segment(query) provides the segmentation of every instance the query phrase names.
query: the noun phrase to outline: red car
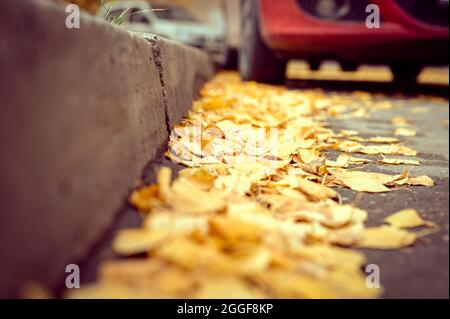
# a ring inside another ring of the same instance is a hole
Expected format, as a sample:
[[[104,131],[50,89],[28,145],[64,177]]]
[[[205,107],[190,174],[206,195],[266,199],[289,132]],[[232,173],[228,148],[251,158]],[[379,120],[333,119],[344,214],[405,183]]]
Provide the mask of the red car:
[[[244,80],[252,80],[271,83],[281,83],[284,79],[287,61],[291,58],[299,58],[308,60],[312,69],[317,69],[323,60],[333,59],[340,62],[343,70],[355,70],[360,63],[389,65],[396,81],[414,81],[424,65],[448,65],[448,0],[271,0],[242,0],[241,46],[239,60],[239,68],[241,76]]]

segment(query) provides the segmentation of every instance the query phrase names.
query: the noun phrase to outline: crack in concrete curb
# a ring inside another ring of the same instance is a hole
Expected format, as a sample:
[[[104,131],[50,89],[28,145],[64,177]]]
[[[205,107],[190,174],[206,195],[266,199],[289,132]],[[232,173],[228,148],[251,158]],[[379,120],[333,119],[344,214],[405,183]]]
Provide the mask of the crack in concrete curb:
[[[163,72],[163,68],[161,54],[161,49],[159,43],[159,38],[156,36],[152,36],[151,38],[147,37],[146,38],[149,42],[151,46],[152,50],[153,57],[153,61],[158,71],[161,86],[163,101],[165,117],[165,123],[168,136],[170,136],[171,132],[171,126],[168,108],[168,103],[166,87],[166,83]]]

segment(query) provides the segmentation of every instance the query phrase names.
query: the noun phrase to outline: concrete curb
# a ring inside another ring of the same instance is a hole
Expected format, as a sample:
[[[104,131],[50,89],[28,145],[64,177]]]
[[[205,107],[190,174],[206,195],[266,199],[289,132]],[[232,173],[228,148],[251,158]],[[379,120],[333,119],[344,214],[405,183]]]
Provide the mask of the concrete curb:
[[[82,16],[80,29],[66,29],[65,24],[66,14],[64,8],[44,0],[1,0],[0,5],[0,71],[0,143],[2,150],[0,161],[0,296],[13,296],[21,285],[29,281],[37,281],[52,287],[64,283],[66,264],[79,262],[111,223],[130,190],[138,181],[146,164],[155,158],[165,146],[171,126],[184,116],[203,83],[212,76],[213,68],[206,55],[198,51],[155,36],[147,40],[88,16]]]

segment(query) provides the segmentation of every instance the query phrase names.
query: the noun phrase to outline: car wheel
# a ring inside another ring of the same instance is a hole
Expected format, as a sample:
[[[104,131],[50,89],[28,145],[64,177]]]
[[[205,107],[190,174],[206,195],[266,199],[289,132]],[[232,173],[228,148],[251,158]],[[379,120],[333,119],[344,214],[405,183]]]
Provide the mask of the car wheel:
[[[242,80],[247,81],[255,81],[276,84],[283,83],[284,81],[287,61],[277,57],[273,51],[267,47],[263,40],[259,29],[258,4],[256,0],[243,0],[241,28],[241,46],[239,54],[239,70]]]
[[[317,71],[319,70],[321,65],[321,61],[315,60],[310,60],[309,63],[309,67],[311,71]]]
[[[230,70],[236,70],[238,66],[238,53],[237,49],[233,48],[227,48],[226,50],[225,57],[224,61],[223,68]]]
[[[413,84],[417,81],[416,80],[422,69],[422,66],[412,65],[391,65],[391,70],[393,74],[394,82],[400,84]]]
[[[350,62],[341,62],[341,67],[342,71],[347,72],[352,72],[357,71],[358,67],[359,67],[358,64]]]

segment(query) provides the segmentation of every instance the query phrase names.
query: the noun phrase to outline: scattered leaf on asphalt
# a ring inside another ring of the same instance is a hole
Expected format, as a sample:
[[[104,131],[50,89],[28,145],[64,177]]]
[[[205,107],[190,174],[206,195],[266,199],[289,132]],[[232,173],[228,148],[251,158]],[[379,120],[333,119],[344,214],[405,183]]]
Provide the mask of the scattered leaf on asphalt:
[[[367,192],[374,193],[391,191],[389,190],[393,189],[386,186],[392,187],[405,185],[406,184],[412,185],[433,186],[433,180],[427,176],[411,177],[406,169],[402,174],[392,175],[374,172],[368,172],[339,168],[329,168],[328,170],[333,179],[330,181],[335,185],[344,186],[360,192]]]
[[[362,248],[381,249],[397,249],[406,247],[412,245],[416,239],[416,235],[407,231],[399,229],[395,227],[387,226],[380,226],[378,227],[367,228],[364,230],[363,239],[358,243],[358,247]]]
[[[423,220],[415,209],[404,209],[393,214],[385,218],[384,221],[392,226],[400,228],[412,228],[422,226],[433,226],[433,223]]]
[[[409,121],[403,117],[401,116],[396,116],[398,117],[394,117],[391,121],[392,124],[398,126],[405,126],[409,124]]]
[[[354,136],[359,134],[359,132],[355,130],[345,130],[343,129],[339,131],[345,136]]]
[[[371,162],[371,160],[366,158],[356,157],[346,153],[341,153],[337,158],[335,161],[327,159],[325,163],[327,167],[346,167],[351,164],[365,164]]]
[[[412,137],[417,135],[416,131],[408,128],[397,128],[395,131],[395,135],[399,136]]]
[[[421,165],[419,161],[415,160],[398,158],[384,158],[381,160],[379,160],[380,163],[394,165],[399,165],[403,164],[410,165]]]
[[[419,176],[417,177],[409,177],[408,179],[408,183],[409,185],[424,186],[430,187],[434,185],[434,182],[430,177],[426,176]]]
[[[364,146],[361,148],[355,151],[356,152],[368,155],[389,154],[396,154],[410,156],[415,156],[417,155],[417,151],[413,149],[403,145],[399,144],[389,144],[385,145],[372,145]]]
[[[421,114],[426,113],[430,111],[430,109],[426,107],[413,107],[415,108],[411,108],[410,112],[413,114]]]
[[[329,169],[331,174],[334,178],[333,182],[339,185],[345,186],[350,188],[356,191],[363,192],[369,192],[373,193],[382,192],[386,192],[391,190],[384,185],[393,179],[391,176],[385,174],[356,171],[341,169]]]
[[[367,139],[367,142],[376,143],[393,143],[398,142],[398,139],[394,137],[372,137]]]

